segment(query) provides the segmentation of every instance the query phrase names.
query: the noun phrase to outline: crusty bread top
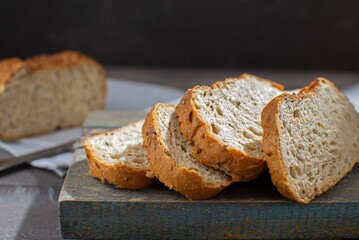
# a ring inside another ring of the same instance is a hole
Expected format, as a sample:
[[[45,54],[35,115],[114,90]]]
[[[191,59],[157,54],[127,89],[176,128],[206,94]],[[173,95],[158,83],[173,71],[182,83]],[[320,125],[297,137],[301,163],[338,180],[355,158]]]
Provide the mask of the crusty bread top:
[[[21,59],[17,58],[10,58],[0,61],[0,94],[4,88],[4,84],[8,81],[22,68],[24,63],[23,62]]]
[[[20,69],[25,68],[29,73],[33,73],[42,70],[52,69],[59,68],[65,68],[79,65],[86,62],[93,65],[97,67],[100,72],[105,75],[104,69],[101,65],[91,58],[79,52],[73,51],[64,51],[55,54],[49,55],[44,54],[32,57],[25,60],[21,60],[20,58],[11,58],[5,59],[0,61],[0,90],[3,89],[3,85],[11,79]]]
[[[270,80],[259,77],[258,76],[246,73],[242,74],[241,74],[239,78],[250,79],[257,79],[255,80],[260,81],[264,83],[268,84],[277,89],[282,91],[286,88],[284,86],[275,82],[270,81]]]
[[[264,132],[263,142],[265,154],[273,182],[281,193],[287,197],[300,202],[307,203],[334,185],[352,169],[359,157],[359,117],[346,97],[329,81],[323,78],[318,78],[307,87],[303,88],[298,94],[283,94],[277,97],[267,104],[262,113],[262,125]]]

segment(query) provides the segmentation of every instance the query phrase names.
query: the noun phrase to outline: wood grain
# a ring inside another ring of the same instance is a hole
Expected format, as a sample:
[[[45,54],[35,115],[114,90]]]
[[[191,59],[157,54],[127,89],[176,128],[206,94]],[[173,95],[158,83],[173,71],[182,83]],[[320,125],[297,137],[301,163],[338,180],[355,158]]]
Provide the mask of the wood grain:
[[[258,179],[247,183],[238,183],[233,185],[216,197],[203,201],[188,201],[180,194],[168,189],[158,182],[153,187],[141,190],[134,190],[118,189],[110,185],[104,185],[98,180],[89,176],[84,149],[80,146],[76,151],[74,162],[69,171],[59,198],[59,209],[62,237],[67,238],[90,238],[155,239],[159,238],[178,239],[216,239],[249,238],[253,239],[268,238],[359,238],[359,166],[334,187],[308,205],[293,202],[281,196],[271,182],[269,174],[265,174]],[[121,113],[92,114],[84,128],[99,131],[105,130],[104,125],[108,124],[112,127],[118,122],[120,126],[128,119],[134,119],[125,114],[121,117]],[[101,123],[106,115],[106,124]],[[97,115],[102,118],[96,119]]]
[[[60,239],[59,228],[59,223],[55,220],[57,217],[57,213],[56,209],[58,196],[60,190],[60,186],[30,186],[8,185],[0,185],[0,196],[1,216],[0,221],[1,231],[0,239]],[[50,222],[49,219],[53,219]]]

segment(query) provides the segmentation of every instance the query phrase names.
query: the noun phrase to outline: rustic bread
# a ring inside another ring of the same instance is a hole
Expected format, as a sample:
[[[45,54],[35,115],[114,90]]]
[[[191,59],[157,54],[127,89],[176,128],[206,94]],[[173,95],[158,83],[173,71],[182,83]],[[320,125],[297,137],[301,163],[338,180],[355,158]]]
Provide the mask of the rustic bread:
[[[264,133],[263,140],[265,157],[268,164],[273,183],[284,196],[299,202],[307,203],[334,185],[349,172],[359,159],[359,117],[348,100],[331,82],[323,78],[319,78],[297,94],[284,94],[275,98],[263,109],[261,121]]]
[[[264,160],[262,144],[262,129],[260,123],[260,115],[263,108],[271,99],[282,93],[283,86],[248,74],[244,74],[237,78],[226,79],[224,82],[217,82],[210,87],[204,86],[198,86],[188,90],[179,104],[176,109],[179,121],[179,127],[185,139],[191,143],[192,155],[201,162],[206,165],[223,171],[232,177],[234,181],[248,181],[255,178],[266,169],[266,164]]]
[[[143,141],[141,130],[142,130],[143,120],[134,123],[130,124],[122,128],[94,136],[87,139],[84,144],[87,156],[87,160],[90,170],[90,175],[99,179],[103,182],[111,183],[121,188],[138,189],[150,186],[153,178],[145,176],[151,169],[146,157],[147,153],[146,150],[142,147]]]
[[[106,85],[104,68],[92,59],[80,53],[71,51],[66,51],[52,55],[43,55],[25,60],[17,58],[7,59],[0,62],[0,139],[5,140],[13,140],[26,136],[44,133],[60,128],[80,125],[83,122],[89,111],[103,108],[105,103],[106,89]]]
[[[153,109],[148,114],[144,122],[142,133],[143,133],[144,145],[148,152],[148,160],[152,167],[153,174],[163,183],[171,189],[178,191],[189,199],[205,199],[217,194],[225,188],[230,185],[231,181],[230,177],[221,172],[209,167],[204,166],[190,155],[191,150],[189,145],[183,138],[178,128],[177,116],[173,105],[168,105],[159,103],[155,105]]]

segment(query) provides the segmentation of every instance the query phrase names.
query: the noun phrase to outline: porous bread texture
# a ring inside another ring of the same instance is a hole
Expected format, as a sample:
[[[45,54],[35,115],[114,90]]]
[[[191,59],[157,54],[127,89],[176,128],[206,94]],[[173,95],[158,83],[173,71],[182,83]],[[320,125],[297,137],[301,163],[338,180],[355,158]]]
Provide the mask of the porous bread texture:
[[[144,188],[150,186],[152,183],[153,178],[146,176],[147,172],[151,171],[151,167],[147,159],[147,151],[143,148],[142,127],[144,120],[142,120],[135,123],[130,124],[122,128],[94,136],[87,139],[84,144],[87,156],[87,161],[90,169],[89,173],[90,175],[99,179],[103,182],[113,184],[120,188],[137,189]]]
[[[148,160],[152,167],[153,174],[163,183],[168,187],[177,191],[184,195],[189,199],[205,199],[214,196],[231,184],[230,177],[221,172],[209,167],[205,166],[192,157],[190,153],[191,152],[189,144],[183,138],[178,128],[177,116],[173,105],[158,103],[154,107],[148,114],[143,125],[143,131],[144,145],[148,152]]]
[[[255,178],[267,169],[263,154],[262,139],[262,130],[260,120],[261,112],[264,106],[273,98],[282,93],[283,87],[280,85],[248,74],[244,74],[237,78],[226,79],[224,82],[217,82],[210,87],[204,86],[198,86],[188,90],[176,109],[179,120],[179,127],[185,139],[191,143],[192,155],[202,163],[220,170],[231,176],[234,181],[248,181]]]
[[[359,158],[359,117],[352,105],[344,95],[329,81],[323,78],[318,78],[307,87],[300,91],[298,95],[283,94],[272,100],[264,109],[262,113],[262,125],[264,132],[263,142],[265,154],[273,183],[283,195],[298,202],[307,203],[333,186],[351,170]]]
[[[57,129],[81,125],[89,112],[95,110],[104,108],[106,93],[106,80],[104,70],[100,65],[90,58],[82,54],[75,52],[67,51],[61,53],[48,56],[44,55],[23,61],[17,58],[0,61],[0,139],[5,140],[15,140],[22,137],[44,133]]]

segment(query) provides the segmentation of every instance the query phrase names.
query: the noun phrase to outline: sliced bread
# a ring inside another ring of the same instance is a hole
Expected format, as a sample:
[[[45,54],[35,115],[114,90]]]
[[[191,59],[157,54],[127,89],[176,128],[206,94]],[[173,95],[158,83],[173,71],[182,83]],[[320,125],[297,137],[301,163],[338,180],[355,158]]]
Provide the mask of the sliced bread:
[[[106,81],[104,69],[101,65],[92,59],[80,53],[71,51],[67,51],[51,55],[43,55],[24,60],[17,58],[5,59],[0,62],[0,140],[14,140],[22,137],[44,133],[60,128],[81,125],[89,112],[95,110],[104,108],[106,93]]]
[[[210,167],[206,167],[191,156],[191,148],[187,142],[183,138],[178,126],[178,121],[174,106],[158,103],[154,107],[148,114],[144,122],[142,133],[143,133],[144,145],[148,152],[148,160],[152,167],[153,174],[163,183],[168,187],[177,191],[184,195],[189,199],[205,199],[217,194],[231,184],[231,178],[223,173]]]
[[[319,78],[297,94],[283,94],[274,99],[263,109],[261,121],[264,133],[263,142],[265,157],[268,164],[272,180],[280,193],[286,197],[302,203],[307,203],[333,186],[350,171],[359,159],[359,117],[348,100],[331,82],[323,78]]]
[[[260,120],[261,112],[264,106],[272,99],[282,93],[283,87],[280,85],[248,74],[244,74],[237,78],[226,79],[224,82],[217,82],[210,87],[204,86],[198,86],[188,90],[179,104],[176,109],[179,121],[179,127],[185,139],[190,142],[192,150],[191,152],[194,157],[205,165],[221,170],[232,177],[234,181],[248,181],[255,178],[263,172],[267,168],[264,159],[262,143],[262,130]]]
[[[143,120],[134,123],[130,124],[122,128],[109,132],[93,136],[87,139],[84,144],[87,156],[87,160],[90,170],[90,175],[99,179],[103,182],[113,184],[121,188],[138,189],[147,187],[151,185],[153,178],[145,175],[152,170],[146,156],[147,154],[146,150],[142,147],[143,141],[141,130],[142,130]]]

